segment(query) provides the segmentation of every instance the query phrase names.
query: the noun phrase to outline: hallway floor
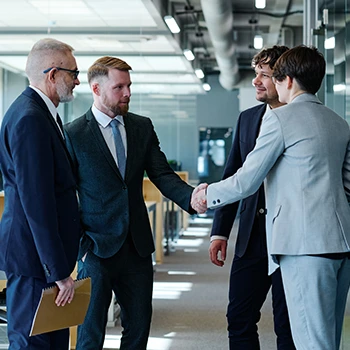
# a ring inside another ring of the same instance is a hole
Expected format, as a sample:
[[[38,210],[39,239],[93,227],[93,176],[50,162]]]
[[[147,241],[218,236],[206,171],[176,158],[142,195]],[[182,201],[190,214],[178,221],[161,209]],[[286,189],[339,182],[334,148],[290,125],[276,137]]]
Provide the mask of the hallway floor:
[[[210,262],[208,254],[210,227],[213,222],[209,219],[195,219],[191,223],[189,228],[178,241],[174,247],[174,251],[164,258],[164,264],[156,266],[153,305],[154,309],[151,333],[147,349],[152,350],[223,350],[228,349],[228,343],[226,327],[226,312],[228,293],[228,281],[231,263],[233,256],[233,245],[234,239],[230,239],[229,256],[224,267],[220,268]],[[267,299],[262,312],[262,317],[259,325],[261,345],[262,350],[275,349],[275,337],[273,331],[271,308],[271,300]],[[117,325],[116,327],[108,328],[104,349],[118,349],[121,327]]]
[[[155,277],[153,306],[154,310],[151,332],[147,350],[228,350],[228,344],[226,328],[226,312],[228,288],[228,281],[235,239],[231,237],[228,250],[229,255],[224,268],[215,267],[209,260],[208,253],[210,228],[212,223],[210,219],[194,219],[191,223],[189,228],[178,241],[169,255],[164,257],[164,263],[155,267]],[[259,329],[261,350],[276,350],[275,339],[273,329],[270,294],[267,299],[262,310],[262,316],[259,325]],[[119,324],[107,328],[104,350],[112,350],[119,349],[121,328]],[[350,350],[350,302],[348,302],[343,335],[343,341],[340,350]],[[7,349],[5,327],[0,327],[0,349]]]

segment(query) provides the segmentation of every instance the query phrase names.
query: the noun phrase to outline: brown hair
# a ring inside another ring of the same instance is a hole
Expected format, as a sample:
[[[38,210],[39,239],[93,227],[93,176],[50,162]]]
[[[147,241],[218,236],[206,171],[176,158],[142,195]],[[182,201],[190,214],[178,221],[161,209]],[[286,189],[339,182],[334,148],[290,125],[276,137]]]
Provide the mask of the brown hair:
[[[296,80],[302,90],[314,94],[318,91],[322,83],[325,73],[326,63],[322,53],[318,51],[315,47],[308,47],[304,45],[300,45],[284,53],[277,61],[274,68],[273,77],[278,81],[283,81],[288,76],[291,78]]]
[[[290,48],[286,47],[288,46],[282,46],[274,45],[273,47],[269,48],[264,48],[253,57],[251,65],[254,69],[257,66],[259,66],[267,64],[269,65],[270,69],[273,69],[276,62],[279,57]]]
[[[124,61],[118,58],[109,56],[104,56],[95,61],[89,69],[87,75],[89,84],[94,80],[97,78],[102,77],[107,77],[109,69],[117,69],[123,71],[128,71],[133,69]]]

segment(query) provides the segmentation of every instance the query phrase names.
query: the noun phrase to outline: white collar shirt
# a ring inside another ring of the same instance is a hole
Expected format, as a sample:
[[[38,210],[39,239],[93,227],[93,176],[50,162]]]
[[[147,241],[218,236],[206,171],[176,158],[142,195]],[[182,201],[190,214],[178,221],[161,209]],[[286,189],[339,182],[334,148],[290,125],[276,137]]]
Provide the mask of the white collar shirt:
[[[121,135],[125,150],[126,155],[127,157],[127,140],[124,120],[123,116],[119,115],[112,119],[107,115],[99,110],[94,104],[91,109],[106,143],[117,165],[118,165],[118,161],[116,152],[116,148],[113,134],[112,129],[110,123],[113,119],[117,119],[119,121],[118,125]]]
[[[62,135],[63,136],[61,128],[57,121],[57,117],[56,119],[57,113],[58,115],[57,109],[54,104],[47,95],[46,95],[39,89],[31,85],[29,85],[29,87],[38,93],[41,98],[42,98],[49,110],[51,115],[52,116],[60,131]]]

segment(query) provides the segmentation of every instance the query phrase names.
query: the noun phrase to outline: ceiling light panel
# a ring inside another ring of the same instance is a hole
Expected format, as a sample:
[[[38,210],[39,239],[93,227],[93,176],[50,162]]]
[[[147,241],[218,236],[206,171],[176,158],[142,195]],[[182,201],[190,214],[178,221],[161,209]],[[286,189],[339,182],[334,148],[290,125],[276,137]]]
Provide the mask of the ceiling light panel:
[[[36,42],[44,37],[51,37],[69,44],[74,48],[81,79],[82,85],[86,85],[86,74],[87,70],[97,58],[106,55],[115,56],[125,60],[133,68],[132,75],[133,83],[142,88],[142,84],[149,84],[155,93],[161,93],[164,85],[169,84],[169,92],[174,84],[181,90],[178,86],[183,84],[188,87],[179,93],[201,93],[202,89],[197,78],[194,74],[192,66],[181,53],[181,49],[168,31],[163,20],[152,1],[148,0],[45,0],[10,0],[1,9],[0,62],[5,68],[24,74],[25,65],[28,53]],[[43,29],[39,34],[30,34],[30,30],[38,30]],[[19,34],[5,34],[3,27],[10,32]],[[61,34],[56,34],[55,30],[50,28],[58,28]],[[161,91],[156,88],[161,86]],[[197,90],[192,86],[197,86]]]
[[[30,0],[26,1],[22,0],[12,0],[1,7],[1,19],[0,26],[19,27],[47,27],[49,21],[53,22],[55,26],[60,27],[64,26],[73,27],[95,27],[99,26],[108,27],[123,27],[127,28],[134,27],[157,27],[156,23],[152,15],[145,6],[142,0],[130,0],[126,1],[116,0],[59,0]],[[20,7],[21,11],[17,11]]]
[[[133,83],[131,87],[131,94],[157,94],[161,95],[165,94],[180,95],[203,94],[205,93],[203,89],[200,85],[196,84],[180,84],[176,85],[176,84],[171,85],[167,84],[141,84]],[[74,92],[80,94],[91,94],[91,90],[89,84],[85,83],[75,86]]]
[[[160,54],[164,53],[168,54],[175,53],[175,49],[165,36],[127,35],[82,35],[56,34],[50,36],[69,44],[75,49],[75,54],[82,52],[100,52],[106,55],[106,54],[119,56],[121,52],[125,55],[125,53],[131,53],[141,55],[152,53]],[[34,35],[14,35],[0,36],[0,52],[29,52],[32,47],[39,39],[43,38],[43,35],[36,34]],[[44,35],[48,37],[49,35]]]
[[[149,67],[152,71],[158,71],[181,72],[185,72],[189,71],[188,67],[186,64],[186,59],[182,56],[176,56],[162,57],[157,56],[153,57],[145,57],[145,61],[148,63]],[[191,71],[193,72],[192,68]]]
[[[172,16],[168,15],[164,17],[164,21],[165,21],[170,31],[175,34],[179,33],[181,30],[174,17]]]
[[[45,15],[51,15],[56,16],[64,14],[77,15],[82,16],[86,14],[93,15],[92,11],[88,8],[84,2],[80,0],[59,1],[47,0],[29,0],[29,3],[37,9],[41,13]]]
[[[132,84],[196,84],[199,82],[194,75],[189,73],[185,74],[181,74],[167,73],[163,74],[153,73],[147,73],[149,74],[134,72],[136,71],[130,71],[131,78]],[[82,70],[79,68],[81,72],[79,75],[79,79],[81,83],[87,83],[87,73],[86,69]]]
[[[129,44],[133,51],[138,52],[148,53],[152,52],[163,53],[175,53],[175,49],[174,47],[165,36],[151,36],[147,37],[145,36],[141,36],[139,41],[133,40],[135,41],[129,41]]]
[[[139,73],[132,71],[131,74],[131,79],[133,83],[187,83],[191,84],[196,83],[198,82],[193,74],[188,73],[186,74],[175,74],[169,73],[161,74],[153,73],[147,74]]]
[[[88,5],[96,14],[102,18],[106,25],[115,27],[156,27],[157,25],[150,12],[142,0],[127,0],[129,1],[121,0],[84,0]]]
[[[152,73],[159,72],[166,72],[187,73],[187,68],[183,61],[184,59],[181,57],[172,57],[174,56],[167,57],[145,56],[120,56],[118,57],[124,60],[132,67],[134,72],[148,72]],[[24,71],[26,62],[26,56],[0,56],[0,62],[4,62],[6,65],[11,66],[16,69]],[[77,61],[78,69],[83,72],[87,71],[94,61],[101,57],[100,55],[96,56],[79,56],[77,53],[75,56]]]

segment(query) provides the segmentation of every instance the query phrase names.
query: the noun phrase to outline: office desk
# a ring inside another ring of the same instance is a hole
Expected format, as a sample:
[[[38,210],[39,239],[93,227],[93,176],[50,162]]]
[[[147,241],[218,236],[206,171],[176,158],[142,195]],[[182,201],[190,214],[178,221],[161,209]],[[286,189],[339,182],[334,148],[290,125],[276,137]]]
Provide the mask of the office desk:
[[[143,194],[146,204],[151,201],[156,203],[156,207],[154,212],[156,216],[153,220],[155,224],[155,228],[153,228],[155,243],[155,259],[157,264],[161,264],[163,261],[164,255],[168,255],[173,249],[173,244],[178,238],[181,230],[186,229],[188,225],[188,213],[185,212],[173,202],[163,196],[156,186],[151,182],[149,178],[145,177],[143,181]],[[184,171],[182,172],[176,172],[182,180],[188,183],[188,172]]]

